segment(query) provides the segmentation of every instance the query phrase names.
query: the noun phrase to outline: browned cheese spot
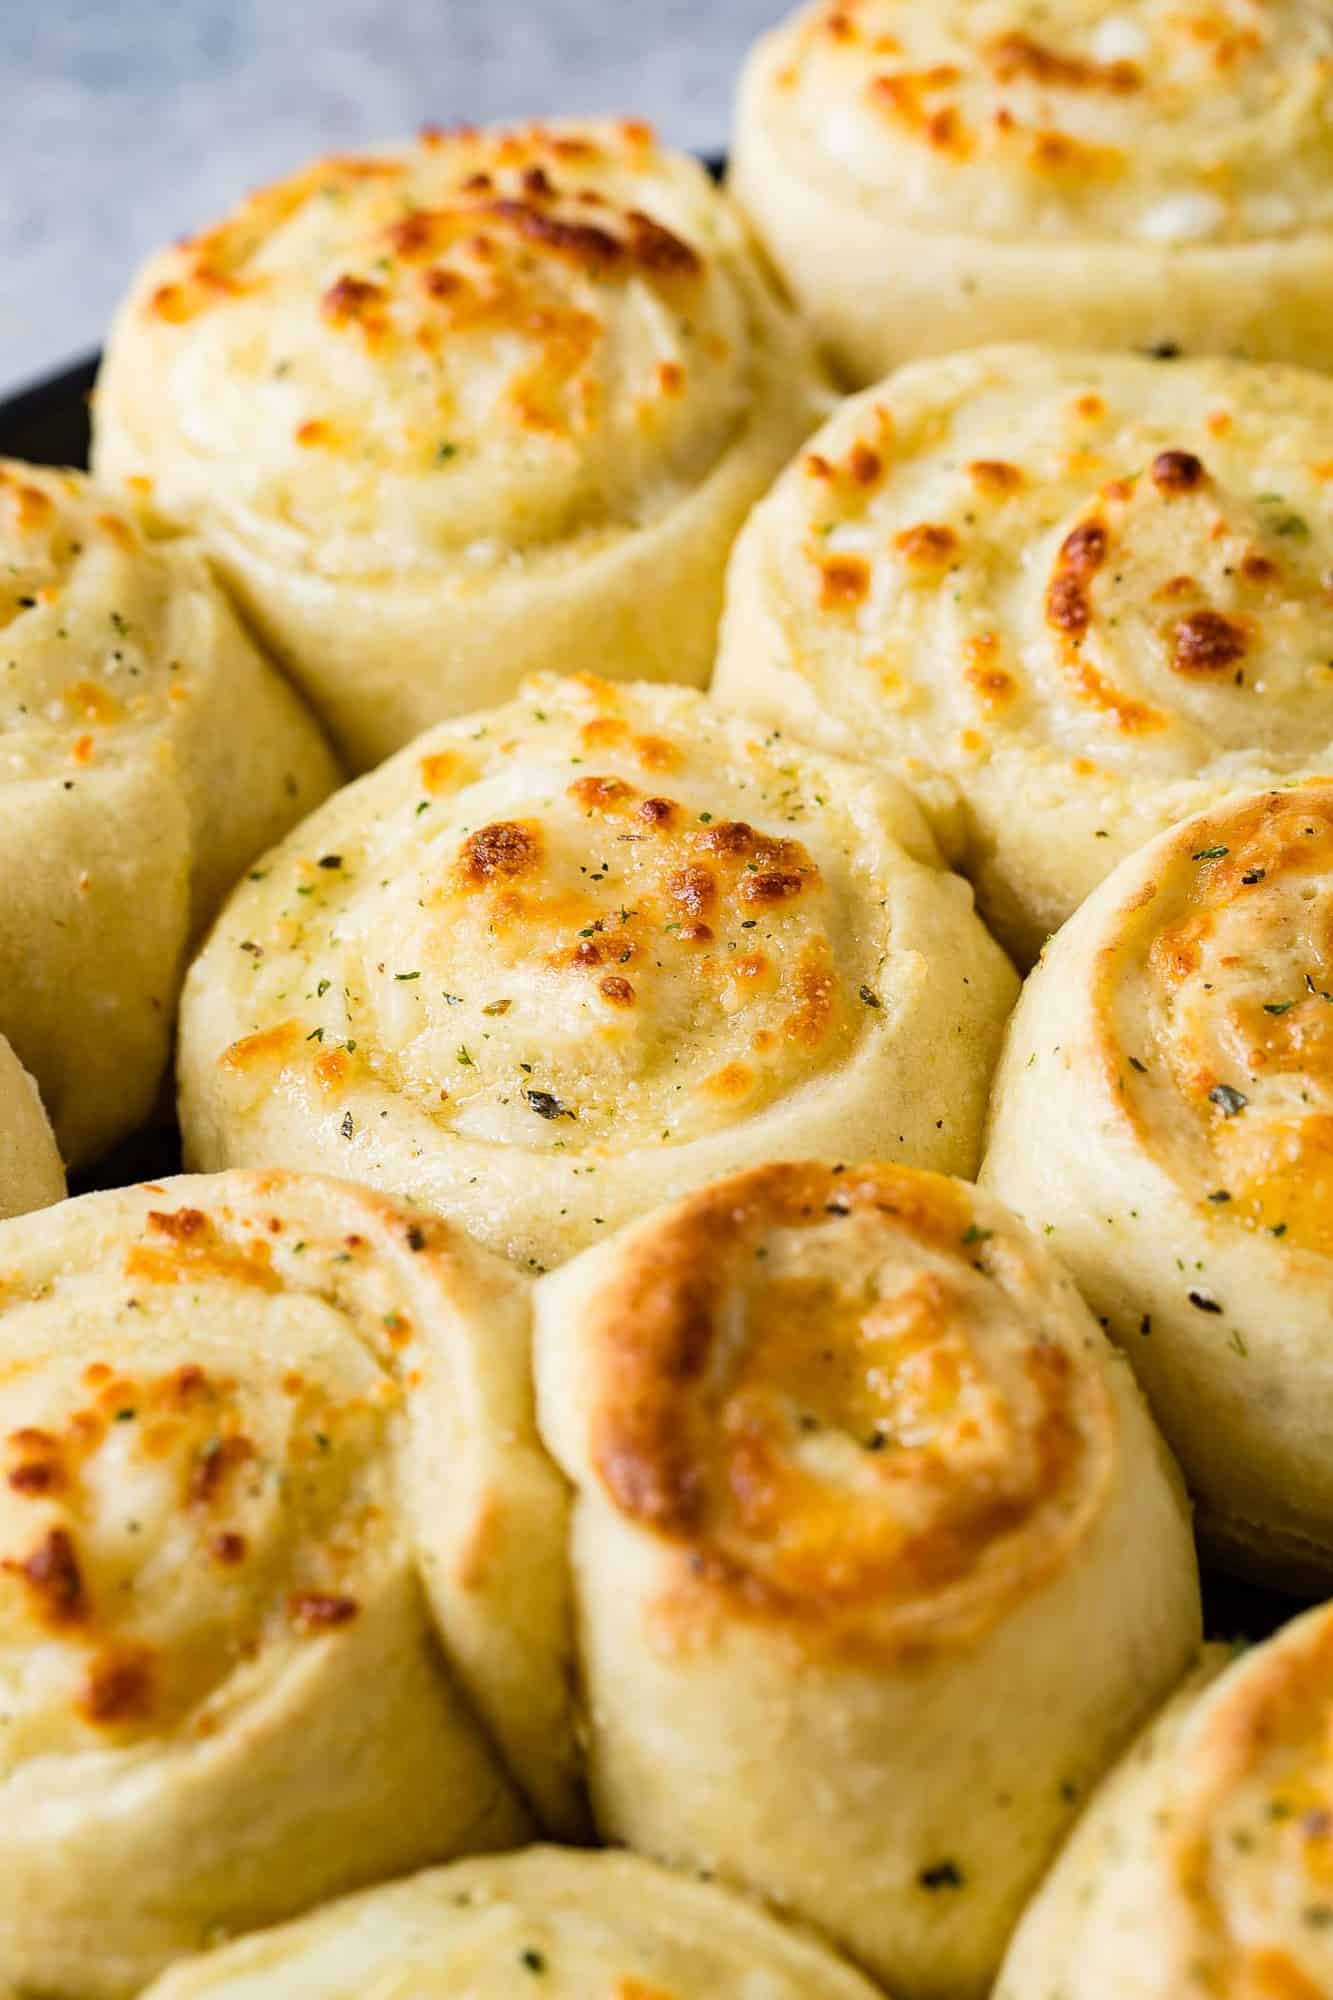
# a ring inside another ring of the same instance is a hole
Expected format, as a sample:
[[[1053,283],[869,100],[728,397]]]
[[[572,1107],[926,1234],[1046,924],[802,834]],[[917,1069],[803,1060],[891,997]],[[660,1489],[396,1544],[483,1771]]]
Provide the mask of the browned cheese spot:
[[[463,843],[460,866],[464,882],[471,886],[481,886],[498,879],[511,879],[534,872],[540,860],[541,848],[540,836],[534,828],[515,822],[500,821],[472,832]]]
[[[1153,482],[1160,492],[1167,496],[1196,491],[1207,479],[1206,471],[1200,459],[1192,453],[1182,450],[1168,450],[1157,455],[1150,469]]]
[[[1171,664],[1174,670],[1188,676],[1216,674],[1229,668],[1244,656],[1248,648],[1248,633],[1240,622],[1214,610],[1203,609],[1184,616],[1171,627]]]

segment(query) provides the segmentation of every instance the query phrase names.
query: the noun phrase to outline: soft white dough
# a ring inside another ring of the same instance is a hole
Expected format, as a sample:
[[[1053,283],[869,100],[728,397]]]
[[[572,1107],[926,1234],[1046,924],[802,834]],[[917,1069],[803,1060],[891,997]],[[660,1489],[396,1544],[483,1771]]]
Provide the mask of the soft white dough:
[[[243,632],[195,542],[151,531],[135,505],[121,506],[84,477],[4,460],[0,462],[0,619],[4,632],[0,719],[0,1028],[38,1084],[63,1153],[73,1166],[94,1158],[149,1115],[165,1065],[185,952],[247,863],[333,788],[336,766],[314,723]]]
[[[536,676],[514,703],[439,727],[316,813],[241,885],[188,978],[180,1035],[180,1109],[189,1160],[199,1167],[278,1162],[339,1172],[421,1200],[527,1267],[548,1267],[657,1203],[732,1167],[790,1151],[879,1154],[975,1172],[988,1079],[1018,982],[973,911],[969,886],[943,868],[919,812],[899,785],[721,713],[691,690]]]
[[[353,768],[371,766],[438,720],[510,698],[528,671],[589,666],[620,678],[706,682],[714,650],[726,552],[748,508],[829,404],[807,332],[773,287],[730,204],[697,163],[660,145],[642,124],[597,122],[448,133],[367,157],[322,159],[256,194],[203,235],[148,260],[114,323],[96,396],[94,460],[104,478],[151,481],[155,504],[197,526],[253,623],[323,715]]]
[[[6,1692],[0,1722],[0,1964],[23,1991],[62,2000],[128,2000],[177,1957],[384,1877],[531,1838],[534,1818],[575,1838],[584,1830],[569,1688],[572,1643],[562,1483],[535,1436],[530,1380],[528,1286],[508,1268],[435,1219],[343,1182],[270,1172],[191,1177],[86,1196],[0,1225],[3,1479],[0,1485],[0,1647]]]
[[[0,1036],[0,1219],[27,1213],[63,1199],[66,1191],[65,1174],[55,1139],[34,1079],[25,1071],[7,1042]]]
[[[1199,1642],[1198,1576],[1183,1489],[1123,1360],[1104,1339],[1066,1274],[1012,1215],[965,1183],[898,1166],[759,1165],[654,1213],[537,1282],[535,1348],[540,1431],[575,1489],[572,1552],[593,1806],[601,1834],[667,1861],[707,1870],[813,1922],[902,2000],[981,2000],[1012,1928],[1089,1788],[1187,1667]]]
[[[814,0],[762,38],[750,54],[739,86],[729,183],[768,254],[842,372],[858,387],[906,360],[998,340],[1030,339],[1086,347],[1230,353],[1324,367],[1333,290],[1333,142],[1325,109],[1333,23],[1318,0],[1219,0],[1201,13],[1164,0]]]
[[[535,1991],[551,2000],[875,2000],[874,1988],[809,1935],[716,1886],[667,1872],[635,1856],[539,1849],[435,1870],[329,1907],[310,1917],[184,1964],[153,1987],[143,2000],[364,2000],[371,1994],[412,1996],[412,2000],[524,2000]]]
[[[1034,2000],[1056,1992],[1065,2000],[1177,2000],[1191,1989],[1228,1996],[1269,1995],[1308,2000],[1333,1990],[1333,1927],[1328,1890],[1329,1719],[1333,1708],[1333,1610],[1322,1604],[1233,1661],[1225,1647],[1210,1647],[1195,1674],[1097,1792],[1019,1928],[995,1990],[994,2000]]]
[[[1333,764],[1333,600],[1325,583],[1333,541],[1333,381],[1309,372],[1217,360],[1162,362],[1134,356],[1004,346],[912,365],[841,407],[753,512],[732,556],[714,699],[829,750],[868,758],[912,785],[947,853],[975,880],[982,914],[1024,964],[1121,857],[1173,821],[1227,794]]]
[[[1333,779],[1235,798],[1172,829],[1123,862],[1049,946],[1015,1013],[995,1085],[983,1183],[1044,1230],[1092,1305],[1130,1357],[1200,1504],[1202,1529],[1262,1575],[1308,1584],[1333,1572],[1333,1363],[1327,1334],[1333,1293],[1333,853]]]

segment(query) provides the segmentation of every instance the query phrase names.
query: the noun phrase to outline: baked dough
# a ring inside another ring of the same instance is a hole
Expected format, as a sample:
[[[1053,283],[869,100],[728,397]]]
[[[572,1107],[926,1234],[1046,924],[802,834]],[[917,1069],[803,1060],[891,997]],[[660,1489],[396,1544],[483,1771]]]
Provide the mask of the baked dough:
[[[303,1920],[179,1967],[151,1989],[145,2000],[379,2000],[524,2000],[535,1992],[547,2000],[875,2000],[872,1987],[815,1941],[722,1889],[668,1873],[635,1856],[537,1848],[499,1858],[462,1862],[342,1902]]]
[[[1087,347],[1169,347],[1325,366],[1333,298],[1333,151],[1326,82],[1333,59],[1333,24],[1320,0],[1216,0],[1193,9],[1159,0],[819,0],[764,38],[751,55],[740,86],[730,184],[782,275],[851,382],[863,385],[907,358],[970,347],[980,339],[1031,338]]]
[[[621,677],[704,683],[711,667],[727,549],[747,510],[829,403],[806,333],[768,283],[729,204],[697,164],[660,146],[644,125],[599,123],[436,135],[375,157],[323,159],[258,194],[196,240],[150,259],[113,327],[95,404],[95,464],[106,478],[151,477],[156,502],[199,526],[255,626],[304,687],[357,769],[377,762],[434,721],[511,697],[527,671],[596,665]]]
[[[35,1083],[21,1065],[7,1042],[0,1036],[0,1219],[23,1214],[61,1200],[66,1192],[64,1171],[53,1133]]]
[[[516,703],[440,727],[312,816],[238,891],[188,979],[181,1029],[180,1102],[188,1156],[194,1164],[318,1166],[417,1198],[525,1265],[547,1267],[651,1206],[732,1167],[792,1149],[884,1152],[974,1172],[990,1071],[1017,980],[974,914],[968,885],[943,870],[918,812],[901,787],[717,713],[695,692],[536,676]]]
[[[988,1990],[1008,1934],[1088,1787],[1184,1671],[1200,1639],[1197,1571],[1183,1491],[1122,1358],[1104,1340],[1068,1278],[1011,1215],[961,1182],[892,1166],[767,1165],[711,1186],[539,1281],[535,1347],[541,1433],[577,1490],[572,1545],[594,1808],[603,1835],[734,1881],[815,1922],[904,2000],[970,2000]]]
[[[984,1183],[1042,1228],[1133,1363],[1204,1510],[1209,1532],[1263,1563],[1333,1571],[1333,1363],[1327,1334],[1333,1302],[1333,1000],[1333,780],[1246,797],[1171,830],[1121,866],[1050,946],[1019,1007],[996,1083]]]
[[[735,551],[714,697],[831,749],[871,756],[913,783],[949,855],[976,880],[982,913],[1025,963],[1124,853],[1219,795],[1333,764],[1333,601],[1327,584],[1333,544],[1333,381],[1304,372],[1217,361],[1190,363],[1003,348],[916,365],[843,407],[755,511]]]
[[[95,1156],[148,1115],[163,1068],[185,945],[250,860],[329,791],[335,768],[315,725],[245,637],[195,546],[154,537],[132,510],[111,502],[82,476],[3,461],[0,467],[0,1027],[40,1086],[65,1156],[74,1165]]]
[[[994,1996],[1001,2000],[1176,2000],[1195,1992],[1222,2000],[1315,2000],[1333,1990],[1333,1900],[1329,1893],[1330,1804],[1329,1727],[1333,1709],[1333,1609],[1325,1605],[1296,1620],[1217,1676],[1228,1655],[1219,1647],[1096,1796],[1020,1927]]]
[[[193,1178],[93,1195],[0,1227],[0,1466],[0,1771],[0,1963],[22,1989],[58,2000],[126,2000],[177,1955],[395,1872],[522,1840],[532,1825],[491,1742],[552,1823],[578,1824],[567,1686],[569,1643],[562,1487],[533,1432],[527,1362],[528,1304],[522,1280],[437,1221],[342,1183],[270,1173]]]

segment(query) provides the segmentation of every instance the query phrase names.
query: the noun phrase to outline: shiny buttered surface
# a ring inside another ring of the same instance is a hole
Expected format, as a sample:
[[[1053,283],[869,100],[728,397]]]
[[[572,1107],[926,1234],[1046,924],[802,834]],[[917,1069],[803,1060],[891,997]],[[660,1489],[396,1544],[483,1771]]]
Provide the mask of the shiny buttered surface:
[[[354,767],[374,764],[432,722],[511,695],[529,670],[597,665],[619,677],[704,682],[711,666],[726,550],[746,511],[828,404],[808,336],[768,283],[729,204],[697,163],[659,146],[646,126],[608,123],[437,135],[372,157],[323,159],[256,195],[206,233],[149,261],[114,325],[96,399],[95,463],[107,479],[149,478],[155,504],[197,524],[256,626],[313,699]]]
[[[62,1200],[66,1192],[64,1170],[57,1144],[35,1082],[15,1056],[9,1044],[0,1035],[0,1219],[20,1215]]]
[[[1048,949],[1015,1014],[996,1086],[984,1182],[1049,1235],[1049,1240],[1130,1357],[1215,1531],[1273,1567],[1333,1569],[1333,1475],[1328,1452],[1333,1396],[1328,1330],[1333,1293],[1333,780],[1242,798],[1175,828],[1122,864]]]
[[[1185,1669],[1199,1641],[1198,1580],[1183,1493],[1122,1358],[1107,1344],[1067,1277],[1010,1214],[963,1183],[901,1168],[787,1165],[741,1173],[651,1217],[538,1282],[535,1348],[541,1433],[576,1490],[572,1546],[594,1809],[603,1835],[742,1885],[815,1923],[906,2000],[982,1995],[1010,1931],[1089,1787]]]
[[[439,1223],[351,1186],[278,1174],[231,1174],[97,1194],[0,1227],[0,1775],[0,1965],[24,1991],[64,2000],[127,2000],[171,1960],[229,1933],[282,1919],[326,1897],[428,1862],[515,1843],[532,1829],[520,1790],[551,1825],[578,1828],[569,1714],[563,1492],[531,1428],[523,1281]]]
[[[517,702],[437,729],[314,815],[241,886],[190,976],[181,1029],[181,1112],[190,1159],[200,1167],[269,1162],[321,1167],[419,1198],[526,1266],[548,1267],[664,1199],[736,1166],[799,1152],[885,1153],[974,1172],[987,1083],[1017,979],[973,912],[968,886],[942,868],[917,808],[897,784],[719,712],[693,692],[537,676]]]
[[[84,477],[0,459],[0,1028],[40,1085],[64,1154],[76,1163],[94,1156],[147,1117],[167,1054],[186,943],[249,860],[331,790],[336,770],[315,726],[245,636],[194,544],[152,534],[133,510],[111,501]]]
[[[803,739],[874,760],[913,784],[947,852],[974,878],[986,918],[1025,963],[1121,857],[1173,821],[1223,795],[1333,763],[1333,456],[1333,382],[1307,372],[1218,361],[1182,362],[1001,347],[913,366],[841,407],[755,511],[734,554],[715,697]]]
[[[0,2000],[872,2000],[1215,2000],[1333,1996],[1332,1607],[1233,1664],[1202,1645],[1190,1487],[1208,1547],[1268,1578],[1327,1587],[1333,1548],[1333,381],[1321,374],[1333,312],[1333,12],[1310,0],[821,0],[764,37],[743,76],[729,191],[630,120],[463,130],[308,165],[144,266],[113,325],[94,409],[97,478],[0,463],[0,1700]],[[148,1118],[179,1001],[179,1115],[190,1176],[63,1201],[64,1179]],[[866,390],[835,407],[827,366]]]
[[[152,1987],[148,2000],[526,2000],[536,1993],[548,2000],[875,2000],[871,1985],[810,1937],[718,1887],[675,1875],[632,1856],[535,1848],[516,1854],[455,1864],[339,1903],[308,1918],[183,1966]]]
[[[959,350],[989,339],[1036,338],[1094,347],[1173,346],[1324,366],[1333,289],[1333,145],[1327,113],[1333,22],[1319,0],[1135,0],[818,0],[764,38],[750,56],[739,90],[730,184],[775,264],[845,374],[858,385],[913,356]]]
[[[1227,1655],[1209,1659],[1096,1796],[1021,1926],[995,1992],[999,2000],[1174,2000],[1197,1994],[1224,2000],[1318,2000],[1333,1990],[1333,1899],[1330,1895],[1330,1726],[1333,1721],[1333,1607],[1323,1605],[1218,1673]]]

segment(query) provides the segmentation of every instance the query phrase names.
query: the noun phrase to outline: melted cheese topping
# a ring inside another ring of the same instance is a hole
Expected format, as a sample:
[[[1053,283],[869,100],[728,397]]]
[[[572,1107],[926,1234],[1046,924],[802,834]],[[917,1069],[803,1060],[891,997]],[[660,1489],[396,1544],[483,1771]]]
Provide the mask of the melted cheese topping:
[[[1290,767],[1328,739],[1333,711],[1333,604],[1327,581],[1333,541],[1333,463],[1327,455],[1333,388],[1303,372],[1210,362],[1168,365],[1124,357],[1089,358],[1007,349],[915,368],[846,406],[778,485],[763,514],[765,561],[790,579],[782,619],[790,664],[836,698],[853,729],[869,728],[942,767],[965,767],[964,732],[990,750],[1016,741],[1067,763],[1090,750],[1111,767],[1167,781],[1251,747]]]
[[[721,1889],[670,1874],[635,1856],[533,1849],[517,1855],[455,1864],[338,1904],[301,1922],[272,1931],[182,1967],[151,1989],[155,2000],[276,2000],[439,2000],[484,1994],[487,2000],[526,2000],[535,1990],[556,2000],[872,2000],[869,1984],[811,1940]]]
[[[391,1101],[422,1119],[423,1144],[456,1139],[593,1160],[643,1145],[684,1143],[754,1114],[846,1057],[883,1019],[875,991],[890,946],[868,886],[876,867],[837,808],[836,771],[776,740],[766,747],[686,692],[646,695],[597,682],[537,678],[515,705],[438,729],[312,820],[238,894],[205,966],[232,986],[243,1033],[217,1054],[218,1084],[240,1110],[282,1081],[337,1122],[347,1107],[360,1131]]]
[[[365,1615],[405,1558],[395,1502],[401,1415],[414,1329],[360,1235],[315,1240],[284,1216],[281,1198],[248,1214],[224,1197],[206,1209],[178,1203],[170,1190],[124,1196],[127,1224],[66,1269],[40,1254],[7,1262],[3,1275],[4,1352],[0,1388],[0,1773],[113,1745],[148,1752],[173,1735],[202,1741],[276,1686],[312,1644],[328,1644]]]
[[[1268,794],[1190,823],[1128,915],[1128,941],[1104,973],[1097,999],[1106,1053],[1140,1133],[1166,1152],[1173,1170],[1212,1217],[1279,1237],[1287,1248],[1333,1254],[1333,785],[1314,785]]]
[[[149,541],[132,515],[97,492],[83,476],[0,460],[0,769],[5,779],[72,778],[163,731],[194,692],[189,628],[179,600],[184,577],[167,547]]]
[[[947,843],[985,873],[999,847],[1007,891],[1060,919],[1124,851],[1220,792],[1319,767],[1333,749],[1333,387],[1314,374],[1215,361],[1170,363],[1000,348],[913,367],[844,406],[751,517],[732,565],[737,608],[724,633],[717,692],[763,715],[783,716],[827,747],[871,749],[915,785]]]
[[[1318,2000],[1333,1987],[1333,1617],[1324,1609],[1296,1622],[1231,1672],[1185,1735],[1165,1817],[1173,1872],[1191,1923],[1191,1971],[1199,1989],[1227,2000]]]
[[[499,1797],[503,1788],[443,1676],[422,1667],[446,1640],[451,1668],[555,1819],[570,1819],[560,1655],[564,1612],[559,1573],[515,1599],[515,1574],[559,1548],[561,1495],[532,1434],[522,1363],[524,1302],[518,1280],[432,1220],[343,1184],[278,1174],[196,1177],[87,1197],[5,1230],[0,1248],[0,1777],[14,1787],[15,1815],[65,1799],[87,1820],[114,1815],[130,1843],[153,1843],[142,1814],[171,1783],[190,1784],[192,1813],[210,1783],[226,1816],[234,1755],[249,1731],[268,1756],[277,1712],[289,1736],[345,1670],[332,1649],[382,1643],[387,1681],[426,1707],[421,1744],[460,1730],[459,1784],[472,1772]],[[116,1789],[137,1773],[136,1810]],[[493,1801],[476,1801],[483,1839]],[[358,1756],[379,1755],[362,1729]]]
[[[1313,0],[1056,0],[819,0],[776,39],[768,85],[768,113],[785,143],[847,183],[853,200],[889,212],[895,223],[996,238],[1130,236],[1149,244],[1237,242],[1288,237],[1329,226],[1333,211],[1328,92],[1333,69],[1333,22]]]
[[[755,276],[739,226],[697,165],[659,148],[647,127],[625,124],[425,135],[418,144],[368,158],[326,158],[254,196],[210,231],[153,261],[129,305],[121,336],[153,377],[154,429],[149,453],[163,504],[257,519],[286,543],[290,558],[330,577],[366,577],[452,567],[459,591],[519,558],[571,547],[588,556],[611,535],[650,521],[705,479],[745,428],[752,392]]]
[[[790,1623],[811,1645],[856,1657],[920,1645],[923,1622],[937,1633],[972,1633],[992,1622],[1037,1579],[1063,1563],[1096,1516],[1115,1451],[1112,1409],[1071,1296],[1040,1289],[1031,1246],[998,1210],[979,1219],[966,1184],[909,1170],[770,1167],[718,1185],[632,1237],[633,1251],[594,1294],[589,1348],[597,1393],[591,1452],[601,1483],[621,1513],[683,1548],[679,1610],[720,1597],[744,1615]]]

